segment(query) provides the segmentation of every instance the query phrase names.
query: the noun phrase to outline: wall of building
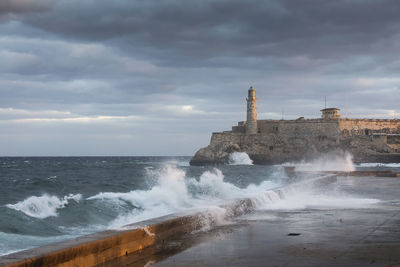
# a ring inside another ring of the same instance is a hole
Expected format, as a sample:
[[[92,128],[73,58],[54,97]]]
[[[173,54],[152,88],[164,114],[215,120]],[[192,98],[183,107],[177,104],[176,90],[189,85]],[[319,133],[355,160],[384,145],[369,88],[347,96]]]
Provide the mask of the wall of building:
[[[232,132],[235,133],[240,133],[244,134],[246,131],[246,130],[245,126],[233,126],[232,128]]]
[[[339,128],[344,134],[353,135],[370,135],[374,133],[385,133],[389,134],[392,133],[396,133],[400,134],[400,120],[389,120],[367,119],[339,119]]]
[[[226,132],[217,132],[212,134],[210,144],[211,146],[215,146],[224,143],[231,143],[240,144],[243,139],[244,134],[239,134],[228,131]]]
[[[201,162],[214,162],[223,163],[227,161],[230,153],[237,151],[245,151],[257,163],[269,164],[303,160],[316,157],[322,154],[331,153],[341,153],[347,151],[354,155],[355,161],[360,162],[370,162],[375,160],[379,162],[396,162],[400,156],[400,120],[379,120],[345,119],[326,120],[322,119],[310,119],[306,120],[257,120],[257,134],[245,134],[245,128],[246,122],[239,122],[237,126],[232,127],[232,131],[228,131],[220,133],[213,133],[209,146],[199,151],[195,157]]]
[[[328,152],[333,150],[338,146],[340,131],[339,132],[337,121],[325,121],[319,120],[312,120],[289,121],[279,120],[258,120],[258,126],[259,130],[257,134],[248,135],[243,133],[244,124],[240,121],[238,125],[233,127],[233,131],[218,133],[213,133],[209,147],[218,150],[222,149],[246,151],[254,160],[258,158],[262,161],[272,162],[271,163],[304,158],[304,156],[311,156],[317,152]],[[237,149],[231,145],[238,145]]]
[[[386,136],[387,140],[387,145],[395,152],[400,153],[400,134],[396,135],[390,135]]]
[[[260,134],[248,143],[243,147],[253,153],[253,158],[260,158],[260,161],[264,161],[277,162],[299,160],[312,157],[319,153],[327,153],[336,149],[339,144],[340,130],[339,132],[337,121],[307,120],[281,120],[277,121],[263,120],[258,122]]]
[[[340,141],[341,145],[350,151],[358,161],[365,161],[377,154],[381,154],[386,155],[392,153],[400,153],[400,144],[396,144],[395,138],[391,137],[387,138],[392,134],[400,134],[400,120],[362,119],[339,119],[339,128],[341,131],[341,139]]]

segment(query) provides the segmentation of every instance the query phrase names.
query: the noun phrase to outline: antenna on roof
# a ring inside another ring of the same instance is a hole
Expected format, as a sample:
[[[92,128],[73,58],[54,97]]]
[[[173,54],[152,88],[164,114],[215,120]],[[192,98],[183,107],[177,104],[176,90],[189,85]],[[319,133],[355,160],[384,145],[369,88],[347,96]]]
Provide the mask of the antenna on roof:
[[[284,120],[284,109],[282,109],[282,120]]]
[[[327,104],[326,95],[325,98],[325,110],[327,108]]]
[[[345,115],[347,119],[348,117],[348,96],[346,93],[345,106]]]

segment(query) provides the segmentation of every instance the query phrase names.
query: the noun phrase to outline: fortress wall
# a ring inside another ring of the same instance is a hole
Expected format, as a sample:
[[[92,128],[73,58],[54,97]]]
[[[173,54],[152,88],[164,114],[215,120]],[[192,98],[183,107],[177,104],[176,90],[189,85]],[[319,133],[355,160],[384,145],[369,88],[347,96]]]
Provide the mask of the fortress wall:
[[[244,134],[245,133],[245,129],[247,129],[243,126],[232,126],[232,133],[240,133]]]
[[[323,142],[329,140],[332,142],[337,143],[339,139],[339,134],[338,125],[336,120],[330,121],[315,120],[299,121],[288,121],[266,120],[257,121],[260,129],[260,134],[247,135],[242,132],[243,127],[238,126],[234,126],[232,131],[218,132],[212,134],[210,145],[213,146],[226,143],[232,143],[240,145],[244,143],[250,144],[255,143],[266,145],[276,145],[276,143],[289,143],[293,140],[298,139],[307,139],[306,143]]]
[[[339,122],[339,128],[341,131],[346,130],[349,135],[366,135],[371,134],[375,132],[384,133],[400,133],[400,120],[387,120],[365,119],[340,119]],[[364,131],[369,130],[371,131]]]
[[[279,122],[278,127],[278,135],[288,135],[296,137],[301,136],[309,137],[311,136],[315,138],[323,137],[328,138],[336,138],[339,136],[339,132],[338,125],[336,120],[331,121],[313,120],[308,121],[285,121]]]
[[[189,164],[196,165],[214,163],[228,163],[229,154],[235,151],[242,151],[247,153],[255,163],[264,164],[272,164],[306,159],[328,153],[338,154],[348,151],[354,155],[354,159],[360,162],[400,162],[400,119],[358,119],[340,118],[338,113],[339,109],[334,108],[324,109],[322,118],[308,119],[301,117],[296,120],[257,120],[257,116],[255,92],[251,86],[247,100],[247,121],[239,121],[237,125],[232,127],[232,131],[213,133],[210,145],[197,151]]]
[[[212,146],[216,146],[220,144],[227,143],[233,143],[240,144],[243,139],[244,134],[229,132],[219,132],[217,133],[213,133],[211,139],[210,145]]]
[[[400,135],[390,136],[391,135],[387,136],[387,143],[390,144],[399,144],[400,146]]]
[[[281,162],[301,160],[305,158],[310,158],[314,155],[320,153],[327,153],[336,151],[339,145],[340,136],[340,132],[338,128],[337,120],[327,121],[318,120],[296,121],[265,121],[257,122],[261,127],[261,134],[249,135],[245,135],[241,144],[241,149],[247,152],[256,163],[264,163],[272,164]],[[269,132],[265,132],[267,128]]]
[[[364,135],[341,135],[340,141],[341,145],[351,152],[355,157],[364,157],[368,154],[379,152],[377,153],[385,153],[390,152],[390,148],[386,144],[386,136]]]
[[[365,131],[366,129],[370,130],[369,135],[375,132],[380,133],[391,133],[400,134],[400,120],[366,119],[346,119],[332,120],[312,119],[307,120],[258,120],[257,122],[260,133],[275,134],[283,134],[288,131],[296,130],[302,132],[331,132],[333,129],[336,135],[338,129],[341,131],[346,130],[354,135],[365,135]],[[239,125],[243,125],[243,122],[239,122]]]
[[[281,151],[286,153],[296,155],[297,158],[300,158],[307,154],[313,154],[317,151],[322,152],[331,152],[339,143],[339,136],[340,138],[337,121],[317,121],[319,120],[309,121],[283,121],[278,124],[278,130],[277,135],[282,137],[283,141],[283,147],[287,147]]]
[[[258,128],[261,133],[277,133],[277,130],[276,130],[279,123],[279,121],[273,120],[260,120],[256,122],[258,123],[257,124]]]
[[[391,148],[391,152],[398,153],[400,153],[400,145],[398,144],[387,144],[387,146]]]
[[[363,139],[366,139],[373,143],[376,147],[384,147],[387,143],[387,136],[385,135],[373,135],[372,137],[368,138],[363,137],[365,138]]]
[[[399,153],[400,153],[400,134],[398,135],[373,135],[373,138],[376,143],[375,139],[376,140],[383,139],[383,145],[381,145],[382,147],[385,146],[389,148],[390,148],[390,152]]]
[[[311,137],[318,141],[322,138],[338,138],[339,132],[337,120],[328,121],[318,120],[310,120],[298,121],[292,120],[288,121],[278,120],[263,120],[258,122],[258,124],[261,134],[275,134],[286,138],[307,137],[307,138]]]
[[[190,164],[211,163],[224,163],[232,151],[245,151],[258,164],[272,164],[290,161],[294,161],[312,158],[321,154],[348,151],[354,156],[354,160],[358,162],[397,162],[400,155],[400,137],[396,134],[400,134],[400,120],[336,119],[329,120],[317,119],[309,119],[305,120],[257,120],[258,130],[256,134],[247,134],[244,130],[245,122],[239,122],[238,126],[234,126],[232,131],[219,132],[212,135],[210,145],[196,153],[195,160]]]
[[[354,134],[353,130],[353,135],[345,134],[341,134],[340,142],[341,146],[346,148],[347,150],[351,152],[357,161],[362,161],[367,162],[373,158],[373,156],[380,153],[386,155],[387,158],[390,153],[400,153],[400,142],[397,144],[397,136],[385,135],[380,135],[370,134],[366,135],[362,129],[360,134]],[[373,130],[367,129],[369,131]]]

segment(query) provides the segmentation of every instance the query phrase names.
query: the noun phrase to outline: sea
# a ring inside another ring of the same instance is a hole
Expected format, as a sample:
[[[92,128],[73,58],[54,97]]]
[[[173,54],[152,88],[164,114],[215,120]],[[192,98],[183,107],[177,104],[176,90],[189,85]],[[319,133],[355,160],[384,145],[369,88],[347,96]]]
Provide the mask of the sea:
[[[234,199],[253,196],[288,183],[288,179],[283,168],[291,163],[269,166],[253,165],[246,153],[236,153],[230,159],[230,164],[214,166],[189,166],[190,157],[0,157],[0,256],[11,253],[109,229],[119,229],[125,225],[178,212],[185,212],[216,206]],[[335,165],[330,158],[329,164],[323,162],[305,163],[299,165],[299,168],[322,170],[333,169],[388,169],[400,171],[400,163],[388,164],[369,163],[354,166],[350,159],[336,160]]]

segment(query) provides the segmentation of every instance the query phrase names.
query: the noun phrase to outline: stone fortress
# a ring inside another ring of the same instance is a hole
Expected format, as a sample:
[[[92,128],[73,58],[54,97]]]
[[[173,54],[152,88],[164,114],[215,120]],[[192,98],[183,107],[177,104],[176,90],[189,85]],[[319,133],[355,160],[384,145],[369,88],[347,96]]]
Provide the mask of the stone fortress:
[[[207,147],[200,149],[190,161],[190,165],[219,164],[228,163],[229,155],[234,152],[246,152],[256,164],[275,164],[312,159],[329,153],[342,155],[347,152],[351,153],[355,162],[400,162],[400,119],[359,119],[341,118],[338,108],[323,108],[321,118],[315,119],[306,119],[302,117],[295,120],[257,120],[257,100],[254,87],[249,87],[247,100],[247,120],[239,122],[237,126],[233,126],[231,131],[218,132],[212,133],[211,142]]]

